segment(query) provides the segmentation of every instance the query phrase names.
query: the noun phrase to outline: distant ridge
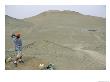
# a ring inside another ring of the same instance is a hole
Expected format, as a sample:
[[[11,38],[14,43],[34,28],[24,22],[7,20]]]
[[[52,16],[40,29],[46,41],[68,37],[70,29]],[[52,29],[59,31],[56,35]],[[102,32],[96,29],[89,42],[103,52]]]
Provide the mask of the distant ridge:
[[[19,18],[15,18],[8,15],[5,15],[5,18],[13,19],[17,19]]]
[[[92,17],[101,18],[102,19],[106,19],[106,18],[95,16],[89,15],[85,15],[76,11],[66,10],[61,11],[63,10],[50,10],[42,12],[37,15],[26,18],[23,19],[27,19],[32,17],[32,18],[37,16],[46,15],[53,14],[53,15],[57,14],[61,14],[70,15],[68,14],[75,15],[85,16]]]
[[[66,10],[48,10],[46,11],[45,11],[33,16],[24,18],[22,19],[27,19],[33,17],[39,16],[42,15],[53,14],[53,15],[57,13],[58,14],[69,14],[80,15],[84,16],[95,17],[105,19],[107,18],[95,16],[89,15],[85,15],[76,11]],[[5,17],[15,19],[20,19],[18,18],[12,17],[7,15],[5,15]]]
[[[37,15],[44,14],[48,14],[52,13],[53,14],[57,13],[62,14],[78,14],[76,15],[80,14],[78,15],[84,15],[80,13],[75,11],[65,10],[61,11],[63,10],[50,10],[42,12],[39,14]]]

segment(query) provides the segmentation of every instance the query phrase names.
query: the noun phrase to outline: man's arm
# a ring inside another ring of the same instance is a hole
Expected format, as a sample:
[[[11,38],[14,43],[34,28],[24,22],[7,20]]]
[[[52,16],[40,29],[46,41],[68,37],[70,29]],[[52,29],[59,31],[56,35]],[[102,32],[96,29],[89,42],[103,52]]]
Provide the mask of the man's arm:
[[[14,35],[16,34],[12,34],[11,37],[14,43],[15,43],[16,36]]]

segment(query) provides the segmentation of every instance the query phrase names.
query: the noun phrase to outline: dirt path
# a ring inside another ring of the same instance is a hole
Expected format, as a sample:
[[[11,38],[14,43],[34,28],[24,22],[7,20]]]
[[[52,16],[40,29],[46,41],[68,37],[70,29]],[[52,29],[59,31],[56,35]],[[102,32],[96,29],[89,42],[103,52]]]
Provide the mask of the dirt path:
[[[81,48],[84,48],[80,45],[81,46],[78,46],[74,49],[83,53],[87,53],[90,57],[96,61],[101,64],[105,64],[105,61],[106,57],[105,59],[106,56],[95,51],[91,50],[85,50]]]

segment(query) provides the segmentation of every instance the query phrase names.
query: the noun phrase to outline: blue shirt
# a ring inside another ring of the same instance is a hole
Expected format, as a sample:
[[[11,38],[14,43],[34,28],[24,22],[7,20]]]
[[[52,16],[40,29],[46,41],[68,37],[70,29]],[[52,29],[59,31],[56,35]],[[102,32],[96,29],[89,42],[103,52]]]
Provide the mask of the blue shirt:
[[[13,39],[15,46],[15,50],[17,51],[21,51],[22,49],[22,43],[21,38],[18,38],[14,37]]]

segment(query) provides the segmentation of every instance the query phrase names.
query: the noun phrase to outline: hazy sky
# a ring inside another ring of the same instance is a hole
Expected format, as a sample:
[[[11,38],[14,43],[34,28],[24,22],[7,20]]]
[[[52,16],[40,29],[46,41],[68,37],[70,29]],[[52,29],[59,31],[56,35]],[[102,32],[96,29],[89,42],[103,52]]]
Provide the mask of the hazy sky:
[[[15,18],[17,18],[21,19],[29,17],[34,16],[44,11],[53,10],[67,10],[76,11],[83,14],[88,15],[96,16],[100,17],[104,17],[105,19],[106,15],[106,6],[104,5],[51,5],[53,6],[49,5],[6,5],[5,8],[5,14]]]

